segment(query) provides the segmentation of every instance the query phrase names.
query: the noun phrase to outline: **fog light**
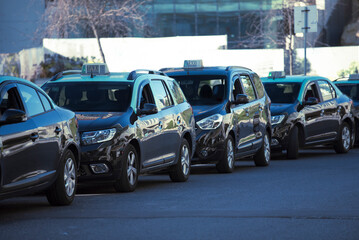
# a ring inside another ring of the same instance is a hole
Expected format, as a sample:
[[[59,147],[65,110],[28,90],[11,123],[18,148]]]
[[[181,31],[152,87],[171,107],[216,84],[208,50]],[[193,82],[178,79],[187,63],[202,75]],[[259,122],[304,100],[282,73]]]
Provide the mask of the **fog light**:
[[[108,166],[104,163],[99,163],[95,164],[90,164],[90,166],[93,172],[96,174],[106,173],[110,171],[109,170]]]
[[[272,138],[271,140],[271,144],[272,146],[279,145],[279,141],[276,139]]]

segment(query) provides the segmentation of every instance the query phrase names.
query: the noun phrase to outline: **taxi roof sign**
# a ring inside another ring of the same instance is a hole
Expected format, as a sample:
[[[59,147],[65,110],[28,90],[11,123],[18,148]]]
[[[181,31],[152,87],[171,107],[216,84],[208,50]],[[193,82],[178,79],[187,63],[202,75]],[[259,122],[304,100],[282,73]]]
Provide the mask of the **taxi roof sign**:
[[[109,71],[107,65],[104,63],[85,63],[87,64],[83,64],[82,68],[81,75],[92,75],[90,76],[99,75],[105,75],[109,74]]]
[[[359,80],[359,74],[350,74],[349,76],[349,80]]]
[[[274,79],[279,78],[285,78],[286,76],[284,71],[273,71],[269,72],[268,78]]]
[[[201,60],[185,60],[184,63],[184,68],[203,68],[203,61]]]

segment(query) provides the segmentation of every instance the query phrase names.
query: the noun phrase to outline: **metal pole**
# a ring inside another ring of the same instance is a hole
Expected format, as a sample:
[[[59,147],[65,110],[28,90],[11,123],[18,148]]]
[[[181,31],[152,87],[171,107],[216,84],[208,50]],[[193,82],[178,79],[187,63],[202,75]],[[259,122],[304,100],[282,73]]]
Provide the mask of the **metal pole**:
[[[308,11],[309,11],[307,7],[306,6],[304,11],[305,15],[305,19],[304,34],[304,73],[305,77],[307,73],[307,65],[306,48],[307,37],[308,25]]]

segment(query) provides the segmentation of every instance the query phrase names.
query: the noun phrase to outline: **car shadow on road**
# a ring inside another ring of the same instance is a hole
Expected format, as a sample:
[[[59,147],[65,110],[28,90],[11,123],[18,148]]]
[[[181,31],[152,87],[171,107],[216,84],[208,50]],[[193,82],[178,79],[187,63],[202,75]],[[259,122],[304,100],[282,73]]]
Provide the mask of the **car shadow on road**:
[[[333,149],[332,148],[323,146],[322,148],[321,146],[319,147],[307,148],[299,150],[299,154],[297,159],[287,159],[286,156],[286,152],[284,151],[281,153],[275,152],[277,153],[272,153],[271,158],[271,160],[285,160],[292,161],[310,159],[318,157],[319,158],[325,156],[330,156],[337,155]]]

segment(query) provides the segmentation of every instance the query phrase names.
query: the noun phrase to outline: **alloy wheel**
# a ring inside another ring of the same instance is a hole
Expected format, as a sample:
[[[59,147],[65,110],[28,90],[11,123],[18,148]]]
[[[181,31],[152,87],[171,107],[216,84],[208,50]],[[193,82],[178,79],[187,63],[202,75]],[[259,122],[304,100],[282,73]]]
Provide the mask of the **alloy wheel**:
[[[234,161],[234,157],[233,146],[231,139],[230,138],[227,142],[227,160],[229,168],[233,168]]]
[[[345,149],[349,149],[350,145],[351,138],[350,133],[350,131],[348,127],[346,126],[344,126],[342,132],[342,139],[343,145]]]
[[[128,154],[127,161],[127,172],[128,180],[131,185],[134,185],[136,182],[137,172],[136,163],[135,159],[136,159],[135,153],[132,151],[131,150]]]
[[[68,158],[66,161],[64,169],[64,180],[66,193],[68,196],[72,196],[74,192],[75,189],[76,179],[75,167],[74,162],[72,158]]]
[[[184,175],[188,175],[190,162],[189,155],[189,151],[187,146],[185,145],[183,145],[181,151],[181,160],[182,170]]]

